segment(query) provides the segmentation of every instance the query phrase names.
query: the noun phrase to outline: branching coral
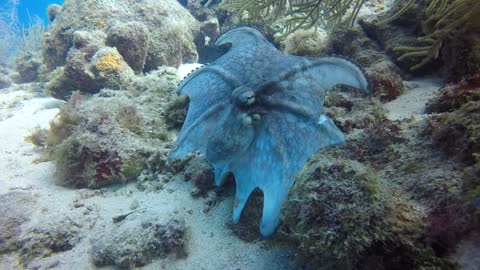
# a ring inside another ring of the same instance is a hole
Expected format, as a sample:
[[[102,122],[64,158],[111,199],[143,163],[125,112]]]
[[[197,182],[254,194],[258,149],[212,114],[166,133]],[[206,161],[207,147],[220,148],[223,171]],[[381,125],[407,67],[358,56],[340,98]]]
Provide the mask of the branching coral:
[[[477,18],[480,13],[480,2],[476,0],[410,0],[405,3],[400,3],[403,1],[398,1],[398,7],[395,13],[387,18],[377,23],[379,25],[391,22],[397,19],[407,11],[415,6],[422,8],[422,12],[425,19],[421,23],[422,32],[423,36],[417,38],[417,45],[413,46],[400,46],[393,49],[396,51],[402,53],[398,59],[400,61],[410,58],[415,58],[419,59],[417,64],[411,65],[410,70],[414,71],[420,68],[439,57],[441,49],[445,42],[452,40],[480,28],[480,24]],[[480,49],[477,44],[473,49]]]
[[[241,15],[247,14],[250,20],[258,18],[265,18],[267,22],[281,25],[283,37],[299,29],[308,29],[322,25],[328,29],[335,28],[346,23],[350,28],[354,23],[359,11],[365,0],[266,0],[227,0],[222,4],[225,9],[234,11]]]

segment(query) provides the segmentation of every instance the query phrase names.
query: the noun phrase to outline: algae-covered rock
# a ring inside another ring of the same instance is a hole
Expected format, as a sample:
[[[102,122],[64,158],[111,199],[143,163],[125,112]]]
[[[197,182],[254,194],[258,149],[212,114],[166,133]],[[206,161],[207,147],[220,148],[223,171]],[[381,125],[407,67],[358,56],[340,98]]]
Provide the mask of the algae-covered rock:
[[[318,153],[311,159],[297,176],[287,204],[284,208],[284,223],[280,230],[282,237],[297,246],[300,252],[309,262],[311,269],[417,269],[421,267],[435,266],[444,269],[454,269],[452,264],[437,254],[431,244],[423,240],[432,228],[428,226],[429,215],[423,205],[409,199],[407,194],[398,187],[387,182],[383,174],[377,174],[366,165],[354,160],[345,158],[345,149],[333,149]]]
[[[196,156],[187,162],[184,169],[184,179],[187,181],[192,181],[193,189],[192,187],[191,194],[193,196],[198,196],[206,194],[209,190],[213,188],[214,182],[214,172],[213,167],[210,163],[205,156]]]
[[[199,29],[198,22],[175,0],[156,1],[152,0],[144,1],[74,1],[67,0],[45,34],[43,50],[43,61],[49,72],[63,68],[63,72],[57,72],[47,88],[48,92],[55,97],[66,99],[71,91],[78,90],[84,92],[95,93],[106,87],[112,87],[108,80],[98,79],[93,68],[94,55],[102,48],[109,46],[116,47],[123,60],[137,73],[150,71],[163,66],[177,66],[186,62],[193,62],[197,60],[197,54],[193,40]]]
[[[284,52],[294,55],[303,56],[308,56],[317,57],[326,53],[327,47],[328,42],[327,35],[324,31],[317,29],[312,29],[308,30],[298,30],[288,35],[285,39],[280,41]]]
[[[98,266],[114,265],[125,269],[129,269],[146,265],[156,258],[164,258],[170,255],[175,255],[178,259],[187,256],[186,250],[188,238],[187,237],[187,227],[183,219],[172,218],[166,222],[160,222],[154,219],[150,220],[138,221],[134,220],[122,225],[114,230],[95,239],[92,243],[91,257],[94,264]]]
[[[4,74],[0,74],[0,89],[2,89],[10,87],[12,85],[12,81],[11,80],[8,76]]]
[[[471,227],[476,211],[472,204],[474,197],[468,196],[468,200],[462,199],[465,189],[470,190],[477,182],[462,180],[462,170],[457,161],[449,160],[425,134],[426,120],[416,121],[412,119],[390,120],[378,98],[360,95],[354,91],[345,91],[338,87],[325,97],[325,112],[345,134],[346,140],[345,144],[332,149],[320,151],[312,157],[297,176],[288,201],[283,210],[284,222],[280,229],[281,237],[296,247],[307,262],[307,269],[415,269],[432,267],[440,269],[455,269],[455,265],[449,262],[449,256],[467,228]],[[468,175],[476,174],[474,169]]]
[[[125,62],[122,56],[116,48],[109,47],[105,47],[98,50],[93,56],[91,60],[91,70],[94,75],[94,79],[101,85],[106,88],[115,89],[120,89],[123,87],[127,87],[131,80],[133,76],[133,72],[129,65]]]
[[[27,266],[35,260],[41,258],[50,256],[55,253],[71,250],[75,245],[79,243],[82,238],[80,231],[82,226],[75,222],[72,218],[67,217],[59,220],[50,220],[46,222],[28,229],[27,231],[23,233],[20,242],[22,245],[20,252],[20,256],[22,265]]]
[[[388,213],[390,205],[390,195],[379,178],[360,163],[352,160],[331,159],[332,156],[325,153],[315,155],[297,176],[284,212],[285,216],[284,234],[294,238],[299,244],[300,250],[313,260],[320,265],[337,265],[343,269],[353,268],[359,255],[375,242],[382,240],[386,237],[385,223],[384,218]]]
[[[479,78],[478,74],[458,83],[445,86],[437,96],[429,101],[427,108],[428,112],[437,113],[432,115],[425,128],[424,133],[437,146],[448,155],[451,160],[457,162],[459,167],[463,170],[460,191],[450,200],[448,205],[443,205],[431,216],[437,220],[451,220],[451,228],[449,234],[453,235],[448,242],[449,246],[456,242],[462,233],[478,226],[480,218],[480,209],[477,204],[480,197],[480,91]],[[445,234],[441,234],[445,239]],[[460,213],[469,213],[464,215]]]
[[[19,74],[17,81],[19,83],[26,83],[36,81],[39,77],[39,69],[42,63],[39,58],[32,54],[24,54],[15,58],[15,63],[14,68]]]
[[[60,108],[60,112],[51,122],[44,145],[43,160],[53,159],[56,164],[56,177],[59,184],[79,188],[84,187],[97,188],[113,183],[122,183],[136,178],[147,165],[147,159],[160,150],[169,148],[172,139],[166,129],[165,121],[163,117],[165,105],[172,100],[175,95],[175,89],[178,79],[174,69],[165,68],[144,76],[140,76],[131,81],[130,87],[125,90],[104,90],[92,96],[83,95],[78,92],[74,92],[67,103]],[[125,62],[121,61],[121,57],[115,49],[108,49],[102,54],[94,57],[96,64],[95,68],[101,76],[114,76],[116,71],[125,68]]]
[[[2,228],[0,231],[0,254],[4,254],[15,251],[21,247],[20,239],[22,231],[21,226],[29,221],[37,199],[28,192],[22,192],[16,191],[14,192],[10,192],[0,195],[0,209],[2,209],[2,215],[0,215],[0,227]]]
[[[138,73],[143,71],[144,65],[148,50],[148,45],[149,35],[148,30],[145,25],[137,22],[130,22],[122,24],[117,24],[113,26],[108,30],[107,43],[109,46],[117,48],[120,53],[131,68]]]
[[[47,8],[47,16],[50,22],[54,21],[57,16],[61,11],[62,10],[62,6],[57,4],[50,4]]]
[[[383,102],[387,102],[392,100],[399,96],[403,90],[403,82],[399,69],[390,59],[378,44],[367,36],[361,29],[338,29],[329,36],[329,52],[345,56],[357,62],[365,71],[369,79],[371,90],[374,96],[379,98]]]
[[[188,109],[189,99],[187,95],[181,95],[177,97],[173,100],[173,101],[168,104],[167,103],[166,112],[165,110],[167,124],[169,128],[175,128],[180,129],[182,126],[186,117]]]

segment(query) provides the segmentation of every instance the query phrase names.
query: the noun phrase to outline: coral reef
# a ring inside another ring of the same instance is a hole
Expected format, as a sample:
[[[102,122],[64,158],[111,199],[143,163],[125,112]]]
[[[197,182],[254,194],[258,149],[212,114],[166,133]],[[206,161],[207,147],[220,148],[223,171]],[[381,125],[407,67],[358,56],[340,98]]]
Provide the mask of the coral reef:
[[[65,1],[61,13],[57,14],[56,18],[49,27],[44,39],[43,54],[43,62],[50,73],[50,78],[46,87],[48,93],[57,98],[66,99],[72,91],[78,90],[89,93],[97,93],[100,89],[118,87],[113,81],[104,76],[105,70],[97,70],[96,58],[102,51],[111,50],[109,46],[116,47],[123,60],[121,66],[126,68],[122,71],[117,69],[108,71],[118,71],[114,77],[119,77],[127,82],[134,75],[124,71],[132,70],[138,73],[152,71],[164,65],[171,66],[177,66],[185,62],[196,61],[197,55],[193,41],[199,30],[198,22],[181,6],[175,0],[161,1],[139,1],[128,0],[111,6],[104,1]],[[109,73],[107,77],[114,75]]]
[[[179,258],[187,256],[186,250],[188,238],[187,235],[187,228],[183,219],[172,218],[166,222],[160,222],[154,219],[139,222],[129,221],[134,224],[129,227],[125,225],[115,228],[115,230],[92,241],[92,248],[91,255],[94,265],[99,266],[114,265],[118,267],[129,269],[144,266],[157,257],[164,258],[171,254]]]
[[[125,90],[103,90],[92,96],[83,95],[79,92],[74,92],[66,104],[62,106],[59,113],[55,119],[51,121],[44,145],[42,160],[54,160],[56,164],[56,174],[58,182],[63,185],[74,187],[85,187],[96,188],[113,183],[120,183],[136,178],[147,165],[147,159],[160,149],[168,148],[171,140],[166,132],[166,126],[163,119],[165,105],[173,99],[175,86],[178,80],[174,69],[164,68],[143,76],[135,78]],[[94,59],[98,59],[99,69],[108,74],[111,68],[115,70],[122,67],[117,61],[120,56],[114,48],[106,51],[100,50]],[[101,62],[102,57],[106,57],[105,64]]]
[[[298,175],[289,198],[283,210],[284,222],[280,230],[283,239],[297,247],[310,265],[318,265],[312,269],[417,269],[423,267],[438,267],[442,269],[454,269],[454,265],[447,259],[461,238],[475,223],[476,212],[472,206],[474,196],[468,196],[466,190],[472,191],[472,186],[467,186],[459,161],[444,155],[426,133],[430,120],[415,121],[410,119],[392,121],[386,116],[386,112],[376,98],[359,96],[356,92],[346,92],[340,88],[326,95],[325,111],[346,135],[346,144],[314,155]]]
[[[402,68],[416,74],[420,74],[439,70],[451,80],[455,80],[462,76],[474,74],[480,69],[478,58],[480,51],[478,45],[478,33],[480,26],[476,18],[480,12],[480,6],[476,0],[457,0],[453,1],[441,0],[423,0],[421,1],[397,1],[397,5],[387,14],[383,20],[378,21],[372,18],[359,21],[365,30],[372,36],[376,38]]]

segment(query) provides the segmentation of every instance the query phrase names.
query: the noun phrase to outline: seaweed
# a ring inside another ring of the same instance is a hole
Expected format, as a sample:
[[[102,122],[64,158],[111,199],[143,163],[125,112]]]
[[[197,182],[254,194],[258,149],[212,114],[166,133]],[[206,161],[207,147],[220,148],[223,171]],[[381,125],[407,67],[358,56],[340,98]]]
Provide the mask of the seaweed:
[[[412,8],[421,8],[422,15],[424,18],[421,23],[421,29],[422,35],[418,37],[414,46],[398,46],[393,50],[402,54],[396,59],[400,61],[410,58],[418,59],[418,62],[410,67],[411,72],[417,70],[434,60],[439,58],[443,46],[449,41],[453,41],[458,37],[466,35],[470,32],[473,32],[480,27],[477,17],[480,13],[480,2],[476,0],[410,0],[406,2],[397,0],[397,6],[394,8],[395,12],[386,18],[377,22],[377,26],[392,22],[396,20]],[[471,49],[479,51],[480,45],[474,43]]]
[[[310,29],[321,25],[327,29],[333,29],[345,25],[352,27],[359,12],[365,0],[308,0],[298,1],[276,0],[227,0],[222,3],[222,7],[235,13],[242,16],[246,13],[250,21],[260,18],[264,18],[270,24],[276,24],[281,25],[281,36],[284,37],[300,29]],[[344,18],[347,13],[349,15]]]

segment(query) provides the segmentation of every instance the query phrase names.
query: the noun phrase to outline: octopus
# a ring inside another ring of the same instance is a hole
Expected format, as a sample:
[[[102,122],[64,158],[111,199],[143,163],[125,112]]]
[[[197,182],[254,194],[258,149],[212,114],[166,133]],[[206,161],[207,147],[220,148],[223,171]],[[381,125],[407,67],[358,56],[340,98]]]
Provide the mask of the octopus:
[[[330,56],[315,58],[289,55],[279,50],[257,29],[245,25],[225,32],[215,41],[214,46],[229,46],[228,51],[212,63],[196,70],[189,75],[179,84],[178,93],[189,97],[190,102],[186,118],[170,156],[172,160],[196,151],[204,154],[214,167],[216,184],[220,186],[229,172],[235,176],[236,193],[233,212],[233,223],[239,222],[242,211],[252,191],[259,188],[263,193],[263,208],[259,231],[263,237],[273,236],[280,223],[282,206],[287,199],[296,175],[310,157],[318,151],[345,142],[344,134],[337,128],[332,120],[323,113],[323,105],[326,93],[335,86],[340,84],[368,91],[369,83],[361,68],[345,58],[337,56]]]

